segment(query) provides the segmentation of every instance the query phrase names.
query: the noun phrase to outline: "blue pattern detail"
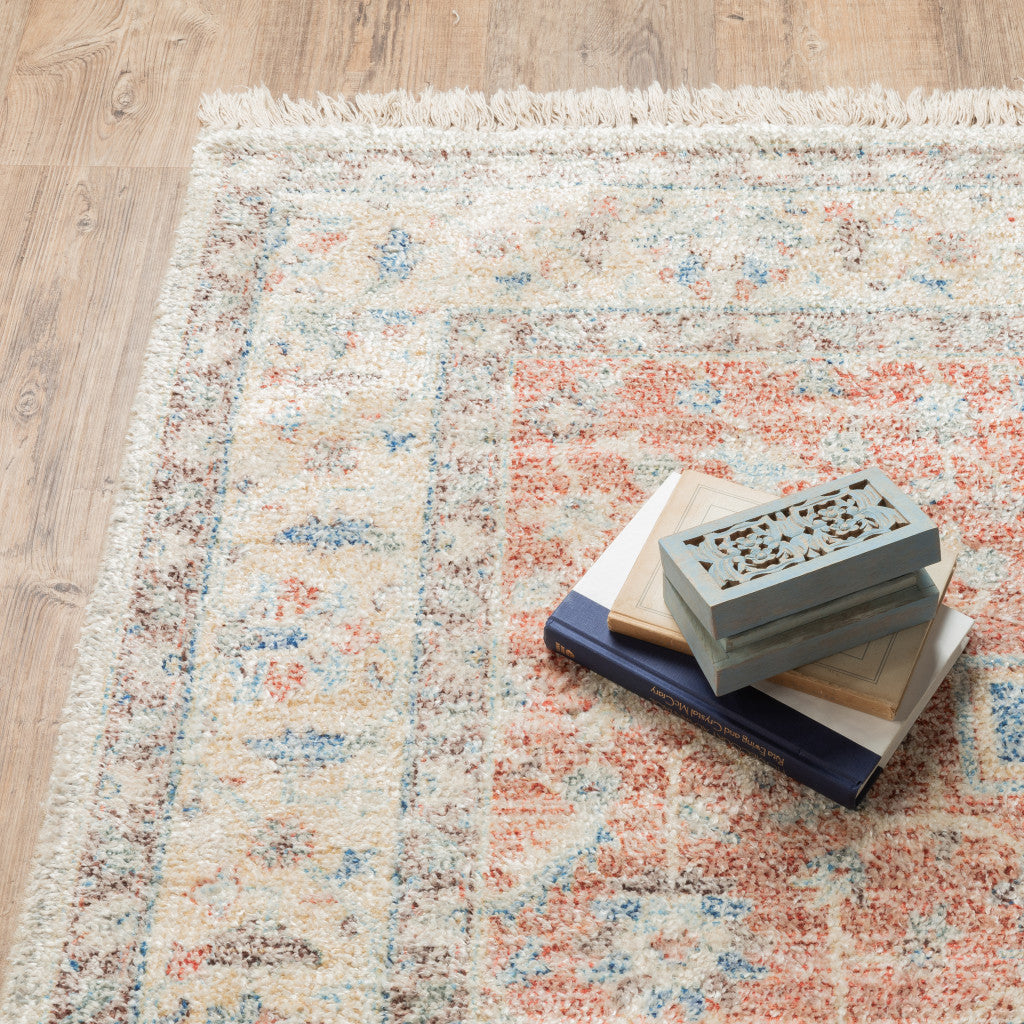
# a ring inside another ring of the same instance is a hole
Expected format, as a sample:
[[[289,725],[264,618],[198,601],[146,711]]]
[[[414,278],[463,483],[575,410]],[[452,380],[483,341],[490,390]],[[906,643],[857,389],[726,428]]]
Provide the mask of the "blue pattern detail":
[[[367,874],[374,875],[372,862],[381,852],[376,848],[370,848],[360,851],[346,849],[343,854],[341,865],[334,871],[328,872],[314,865],[306,868],[306,874],[322,883],[328,883],[340,887],[345,886],[350,879],[358,875]]]
[[[356,874],[363,872],[367,865],[379,851],[375,848],[359,852],[347,848],[344,852],[342,864],[337,873],[341,877],[347,880]]]
[[[259,996],[254,993],[249,993],[241,997],[237,1011],[232,1012],[220,1006],[208,1007],[207,1024],[256,1024],[262,1012],[262,1004]]]
[[[415,432],[402,435],[393,434],[391,431],[385,430],[383,436],[390,452],[393,453],[399,450],[406,450],[410,441],[414,440],[416,436]]]
[[[764,976],[767,972],[767,968],[754,965],[738,954],[731,952],[726,952],[718,956],[716,961],[720,969],[729,977],[747,980]]]
[[[708,895],[702,898],[701,910],[703,915],[718,920],[737,920],[750,913],[753,908],[750,900],[727,899],[723,897],[712,895]]]
[[[917,283],[937,291],[950,298],[954,297],[948,286],[950,283],[948,279],[930,278],[922,274],[917,275],[912,275],[911,280]]]
[[[789,464],[781,462],[774,462],[767,459],[754,457],[737,447],[731,445],[716,451],[716,455],[729,463],[735,482],[767,492],[779,492],[787,481],[791,479],[793,472]]]
[[[264,627],[263,629],[253,632],[243,639],[238,645],[240,650],[269,650],[298,649],[302,643],[308,639],[308,635],[299,628],[282,628]]]
[[[534,892],[530,895],[517,898],[505,907],[493,906],[490,912],[492,916],[512,921],[528,906],[533,906],[539,914],[546,912],[548,898],[551,891],[556,888],[568,893],[574,883],[577,866],[581,862],[596,871],[598,847],[615,843],[615,837],[603,826],[598,826],[592,844],[580,847],[548,865],[537,877]]]
[[[687,285],[694,283],[704,272],[704,265],[700,258],[691,254],[684,258],[679,265],[676,275],[676,279],[680,284]]]
[[[303,524],[287,528],[275,536],[275,542],[306,545],[311,552],[318,549],[337,550],[343,547],[364,545],[374,550],[394,551],[398,544],[392,536],[366,520],[348,519],[338,519],[330,523],[325,523],[316,516],[312,514]]]
[[[293,438],[297,430],[304,423],[304,415],[297,403],[289,401],[281,408],[272,411],[267,419],[268,424],[277,428],[285,438]]]
[[[724,395],[720,389],[707,380],[700,380],[677,390],[675,399],[677,406],[690,409],[701,414],[709,412],[722,403]]]
[[[495,276],[495,279],[497,283],[502,285],[509,289],[520,288],[531,282],[532,274],[525,272],[515,274]]]
[[[848,847],[837,849],[827,849],[822,856],[807,861],[807,877],[793,879],[794,886],[818,889],[827,898],[837,894],[845,899],[863,893],[867,883],[867,870],[860,855],[854,850]]]
[[[393,228],[389,233],[388,240],[379,246],[378,250],[381,254],[377,261],[380,279],[394,278],[398,280],[406,280],[410,275],[415,264],[410,254],[411,240],[409,233],[401,229]]]
[[[633,921],[639,921],[641,906],[640,900],[635,897],[621,896],[615,899],[604,900],[596,899],[591,905],[591,909],[595,917],[599,920],[608,922],[617,921],[623,918],[627,918]]]
[[[794,385],[793,392],[797,395],[844,397],[844,391],[839,385],[833,375],[832,369],[834,364],[829,360],[821,361],[816,360],[809,362]]]
[[[634,966],[632,957],[626,954],[620,954],[606,958],[582,972],[583,976],[594,982],[605,983],[632,970]]]
[[[503,983],[509,985],[518,984],[523,985],[528,983],[534,977],[546,975],[551,973],[551,968],[542,960],[539,943],[536,939],[531,939],[524,947],[516,952],[511,958],[507,967],[497,977]]]
[[[997,755],[1001,761],[1009,763],[1024,763],[1024,685],[1018,682],[1006,682],[991,684],[992,711],[998,748]]]
[[[273,761],[281,766],[297,765],[305,768],[316,769],[331,764],[341,764],[366,744],[351,737],[339,734],[321,734],[311,728],[302,733],[296,733],[288,728],[281,736],[262,739],[246,739],[245,744],[255,754]]]
[[[759,286],[766,284],[768,280],[768,273],[769,269],[767,263],[762,259],[752,256],[747,256],[744,261],[742,272],[743,278],[749,280]]]
[[[704,1013],[706,1006],[703,995],[698,991],[684,987],[670,988],[654,987],[649,994],[646,1009],[646,1016],[652,1020],[657,1020],[667,1008],[678,1006],[682,1007],[686,1014],[688,1020],[698,1020]]]

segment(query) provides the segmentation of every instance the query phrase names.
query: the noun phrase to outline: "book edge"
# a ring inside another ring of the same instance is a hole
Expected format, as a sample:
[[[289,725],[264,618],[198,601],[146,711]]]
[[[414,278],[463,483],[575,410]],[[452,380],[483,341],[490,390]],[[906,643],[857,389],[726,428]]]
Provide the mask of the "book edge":
[[[664,687],[666,700],[650,692],[643,693],[621,680],[609,675],[578,657],[581,649],[615,666],[626,660],[625,656],[593,635],[583,633],[565,610],[567,600],[574,595],[601,607],[608,607],[572,589],[546,620],[544,631],[545,644],[555,653],[568,658],[589,671],[593,671],[657,706],[701,727],[713,736],[718,736],[740,751],[752,754],[793,780],[850,809],[854,808],[878,773],[880,761],[876,751],[814,719],[809,719],[814,728],[825,730],[853,748],[865,763],[865,770],[855,774],[838,771],[834,762],[830,764],[802,753],[793,739],[767,734],[743,744],[743,729],[756,733],[758,724],[723,707],[716,707],[717,699],[712,696],[707,702],[687,693],[670,680],[645,671],[640,664],[630,663],[628,670],[643,679],[645,687]],[[767,694],[760,695],[803,718],[808,718],[803,712]],[[807,780],[807,775],[832,783],[824,788]],[[774,750],[774,758],[759,755],[758,747]],[[728,729],[730,733],[719,732],[709,722],[714,721]],[[555,634],[571,641],[572,647],[555,638]],[[732,725],[726,725],[722,718],[732,721]],[[793,772],[795,766],[803,778]]]

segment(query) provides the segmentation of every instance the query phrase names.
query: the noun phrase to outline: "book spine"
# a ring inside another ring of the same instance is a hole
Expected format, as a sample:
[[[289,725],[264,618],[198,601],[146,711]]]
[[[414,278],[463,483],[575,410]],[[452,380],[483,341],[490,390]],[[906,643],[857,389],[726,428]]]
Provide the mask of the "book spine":
[[[597,639],[574,628],[571,623],[559,617],[557,608],[544,625],[544,642],[551,651],[570,659],[684,719],[694,723],[709,733],[725,740],[739,749],[758,757],[764,762],[845,807],[855,809],[874,777],[865,783],[853,784],[828,772],[825,767],[802,758],[799,753],[743,728],[742,724],[721,715],[712,704],[696,700],[666,680],[652,676],[630,660],[618,657]]]

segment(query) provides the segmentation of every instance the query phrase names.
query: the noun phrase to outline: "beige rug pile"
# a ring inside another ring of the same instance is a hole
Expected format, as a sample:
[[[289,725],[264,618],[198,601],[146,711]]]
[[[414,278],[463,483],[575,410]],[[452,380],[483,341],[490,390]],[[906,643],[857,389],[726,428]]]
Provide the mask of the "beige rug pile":
[[[120,497],[59,750],[50,811],[0,1018],[6,1022],[192,1024],[475,1022],[1024,1021],[1024,97],[1013,92],[900,97],[887,93],[662,92],[640,93],[387,96],[277,103],[261,92],[207,99],[188,201],[137,406]],[[774,492],[819,482],[877,464],[924,507],[962,552],[948,601],[977,621],[970,646],[858,813],[840,809],[757,761],[545,651],[543,619],[669,471],[691,467]]]

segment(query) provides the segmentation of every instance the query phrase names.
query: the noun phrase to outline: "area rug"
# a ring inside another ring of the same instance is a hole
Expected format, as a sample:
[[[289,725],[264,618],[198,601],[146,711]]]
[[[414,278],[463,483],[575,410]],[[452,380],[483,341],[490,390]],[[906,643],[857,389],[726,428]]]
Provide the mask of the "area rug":
[[[1,1013],[5,1022],[196,1024],[475,1022],[1024,1021],[1024,96],[990,91],[901,98],[886,92],[661,91],[380,97],[292,102],[257,92],[206,99],[187,205],[143,377],[116,510],[60,742],[49,810]],[[767,490],[787,491],[878,465],[926,509],[961,554],[948,600],[977,622],[968,649],[859,811],[843,810],[747,755],[544,650],[543,620],[668,472],[691,467]]]

